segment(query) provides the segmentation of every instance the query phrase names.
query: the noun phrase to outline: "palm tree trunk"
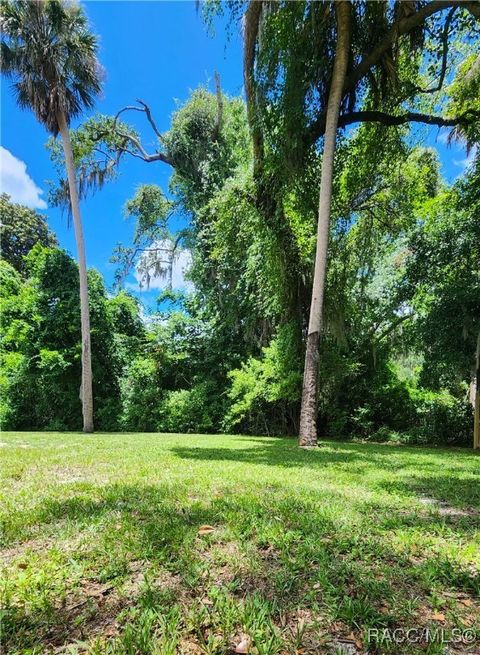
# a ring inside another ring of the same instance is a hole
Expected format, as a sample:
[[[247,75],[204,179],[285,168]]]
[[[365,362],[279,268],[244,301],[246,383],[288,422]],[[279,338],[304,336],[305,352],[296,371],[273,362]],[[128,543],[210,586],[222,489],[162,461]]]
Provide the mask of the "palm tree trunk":
[[[474,449],[480,449],[480,373],[476,380],[475,400],[474,419]]]
[[[337,46],[327,109],[320,188],[318,218],[316,253],[306,350],[300,422],[299,443],[303,448],[317,445],[317,396],[319,353],[319,337],[322,324],[323,302],[327,262],[327,254],[330,219],[334,157],[338,120],[349,55],[350,29],[350,0],[337,0],[336,5],[337,27]]]
[[[480,449],[480,331],[477,338],[476,359],[475,382],[474,407],[474,425],[473,448],[476,449]]]
[[[59,131],[61,135],[65,158],[68,179],[70,200],[77,248],[80,286],[81,331],[82,347],[82,378],[80,395],[82,404],[83,420],[83,432],[90,433],[94,431],[93,418],[93,402],[92,379],[91,352],[89,305],[87,271],[85,249],[74,163],[69,130],[64,112],[57,115]]]

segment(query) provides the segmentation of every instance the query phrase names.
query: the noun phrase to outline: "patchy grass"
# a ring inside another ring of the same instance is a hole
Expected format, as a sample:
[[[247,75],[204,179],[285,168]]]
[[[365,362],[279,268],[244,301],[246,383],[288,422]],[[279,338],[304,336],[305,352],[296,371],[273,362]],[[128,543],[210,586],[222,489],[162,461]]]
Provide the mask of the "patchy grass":
[[[300,451],[293,440],[249,437],[136,434],[102,434],[4,433],[1,438],[2,485],[3,645],[7,653],[57,653],[190,655],[231,653],[240,644],[256,655],[327,653],[480,653],[480,457],[461,449],[444,450],[325,442],[317,451]],[[431,628],[429,641],[421,633],[417,643],[392,643],[383,629]],[[470,643],[445,643],[453,628],[464,629]]]

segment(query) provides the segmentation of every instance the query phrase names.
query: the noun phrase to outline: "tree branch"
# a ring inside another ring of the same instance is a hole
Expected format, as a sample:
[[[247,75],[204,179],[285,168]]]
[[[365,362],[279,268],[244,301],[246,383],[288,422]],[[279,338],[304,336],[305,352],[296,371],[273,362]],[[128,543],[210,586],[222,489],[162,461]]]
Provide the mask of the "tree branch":
[[[420,113],[408,112],[398,115],[389,114],[385,112],[372,110],[367,110],[340,115],[338,123],[338,127],[345,127],[348,125],[361,122],[378,122],[389,126],[400,125],[412,122],[422,123],[442,127],[454,127],[458,125],[468,125],[475,121],[480,119],[480,112],[470,110],[456,117],[450,118]],[[314,143],[324,134],[325,128],[325,116],[323,113],[310,127],[307,134],[307,143]]]
[[[450,118],[420,113],[410,112],[400,115],[393,115],[380,111],[371,111],[361,111],[345,114],[339,117],[339,126],[344,127],[351,124],[359,122],[379,122],[386,125],[400,125],[411,122],[415,122],[444,127],[453,127],[460,124],[469,124],[474,121],[480,119],[480,112],[470,110],[456,117]]]
[[[470,1],[465,3],[465,7],[476,19],[480,19],[480,4],[477,0],[473,0],[475,1]]]
[[[138,111],[146,114],[148,120],[158,138],[161,140],[162,136],[155,124],[149,107],[143,100],[137,100],[143,107],[131,106],[127,106],[118,111],[114,119],[114,129],[118,135],[133,144],[139,153],[135,153],[125,147],[121,147],[121,150],[146,162],[149,163],[157,161],[161,161],[173,167],[174,165],[173,161],[166,153],[160,152],[156,152],[151,154],[147,153],[139,139],[131,134],[122,132],[117,129],[117,121],[120,115],[126,111]]]
[[[345,82],[344,89],[344,95],[354,87],[367,74],[370,69],[380,61],[383,56],[397,39],[401,36],[408,33],[420,25],[429,17],[439,12],[449,8],[464,7],[476,17],[480,17],[480,11],[477,16],[477,2],[465,2],[465,0],[434,0],[424,6],[416,12],[400,20],[395,22],[380,43],[367,55],[363,58]]]
[[[405,314],[398,317],[384,330],[382,332],[375,340],[380,341],[383,339],[396,329],[399,325],[406,321],[410,319],[416,314],[413,310],[411,313]],[[376,331],[376,327],[374,331]]]
[[[448,41],[450,25],[457,8],[458,7],[452,7],[446,18],[442,35],[442,44],[443,48],[442,55],[442,64],[441,71],[438,83],[435,87],[428,89],[423,89],[419,87],[415,87],[416,91],[422,93],[434,93],[440,91],[443,85],[446,73],[448,57]]]
[[[142,106],[147,118],[159,140],[162,141],[162,135],[156,126],[152,116],[151,111],[149,107],[145,102],[140,99],[136,99]]]
[[[104,156],[106,160],[116,163],[116,160],[110,155],[106,152],[101,149],[101,148],[96,147],[92,148],[97,152]]]

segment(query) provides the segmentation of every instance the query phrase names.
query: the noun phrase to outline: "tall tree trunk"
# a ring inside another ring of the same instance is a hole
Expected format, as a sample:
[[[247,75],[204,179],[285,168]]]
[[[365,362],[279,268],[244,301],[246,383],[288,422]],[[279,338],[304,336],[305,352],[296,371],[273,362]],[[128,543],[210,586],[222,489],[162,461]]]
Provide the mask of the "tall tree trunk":
[[[480,332],[477,338],[476,359],[475,382],[474,405],[474,426],[473,449],[480,449]]]
[[[59,131],[61,135],[65,158],[68,179],[70,200],[77,248],[80,286],[81,331],[82,347],[82,366],[81,397],[83,417],[83,432],[90,433],[94,431],[93,418],[93,402],[92,379],[91,352],[89,305],[87,271],[85,249],[74,163],[69,130],[64,112],[57,115]]]
[[[337,46],[327,109],[320,188],[315,265],[305,359],[299,439],[300,446],[308,447],[317,445],[317,395],[319,356],[319,339],[322,322],[324,290],[327,265],[327,254],[330,220],[334,155],[338,120],[349,55],[350,35],[350,0],[336,0],[337,29]]]
[[[263,164],[263,135],[258,123],[256,107],[256,94],[254,74],[256,51],[256,45],[258,38],[263,7],[263,0],[250,0],[249,4],[244,17],[244,49],[243,54],[244,84],[246,99],[248,120],[251,132],[253,148],[254,172],[255,178],[259,177]]]

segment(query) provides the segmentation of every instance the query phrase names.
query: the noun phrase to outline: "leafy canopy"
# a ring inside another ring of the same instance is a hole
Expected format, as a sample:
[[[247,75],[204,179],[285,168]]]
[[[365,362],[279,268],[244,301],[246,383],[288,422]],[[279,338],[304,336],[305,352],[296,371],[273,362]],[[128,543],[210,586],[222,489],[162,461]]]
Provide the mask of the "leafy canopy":
[[[33,210],[23,205],[11,202],[9,196],[3,192],[0,196],[0,215],[1,229],[0,234],[2,258],[9,263],[18,271],[23,273],[25,269],[25,257],[36,243],[40,244],[46,247],[53,247],[57,245],[57,240],[55,236],[49,229],[45,217]]]

